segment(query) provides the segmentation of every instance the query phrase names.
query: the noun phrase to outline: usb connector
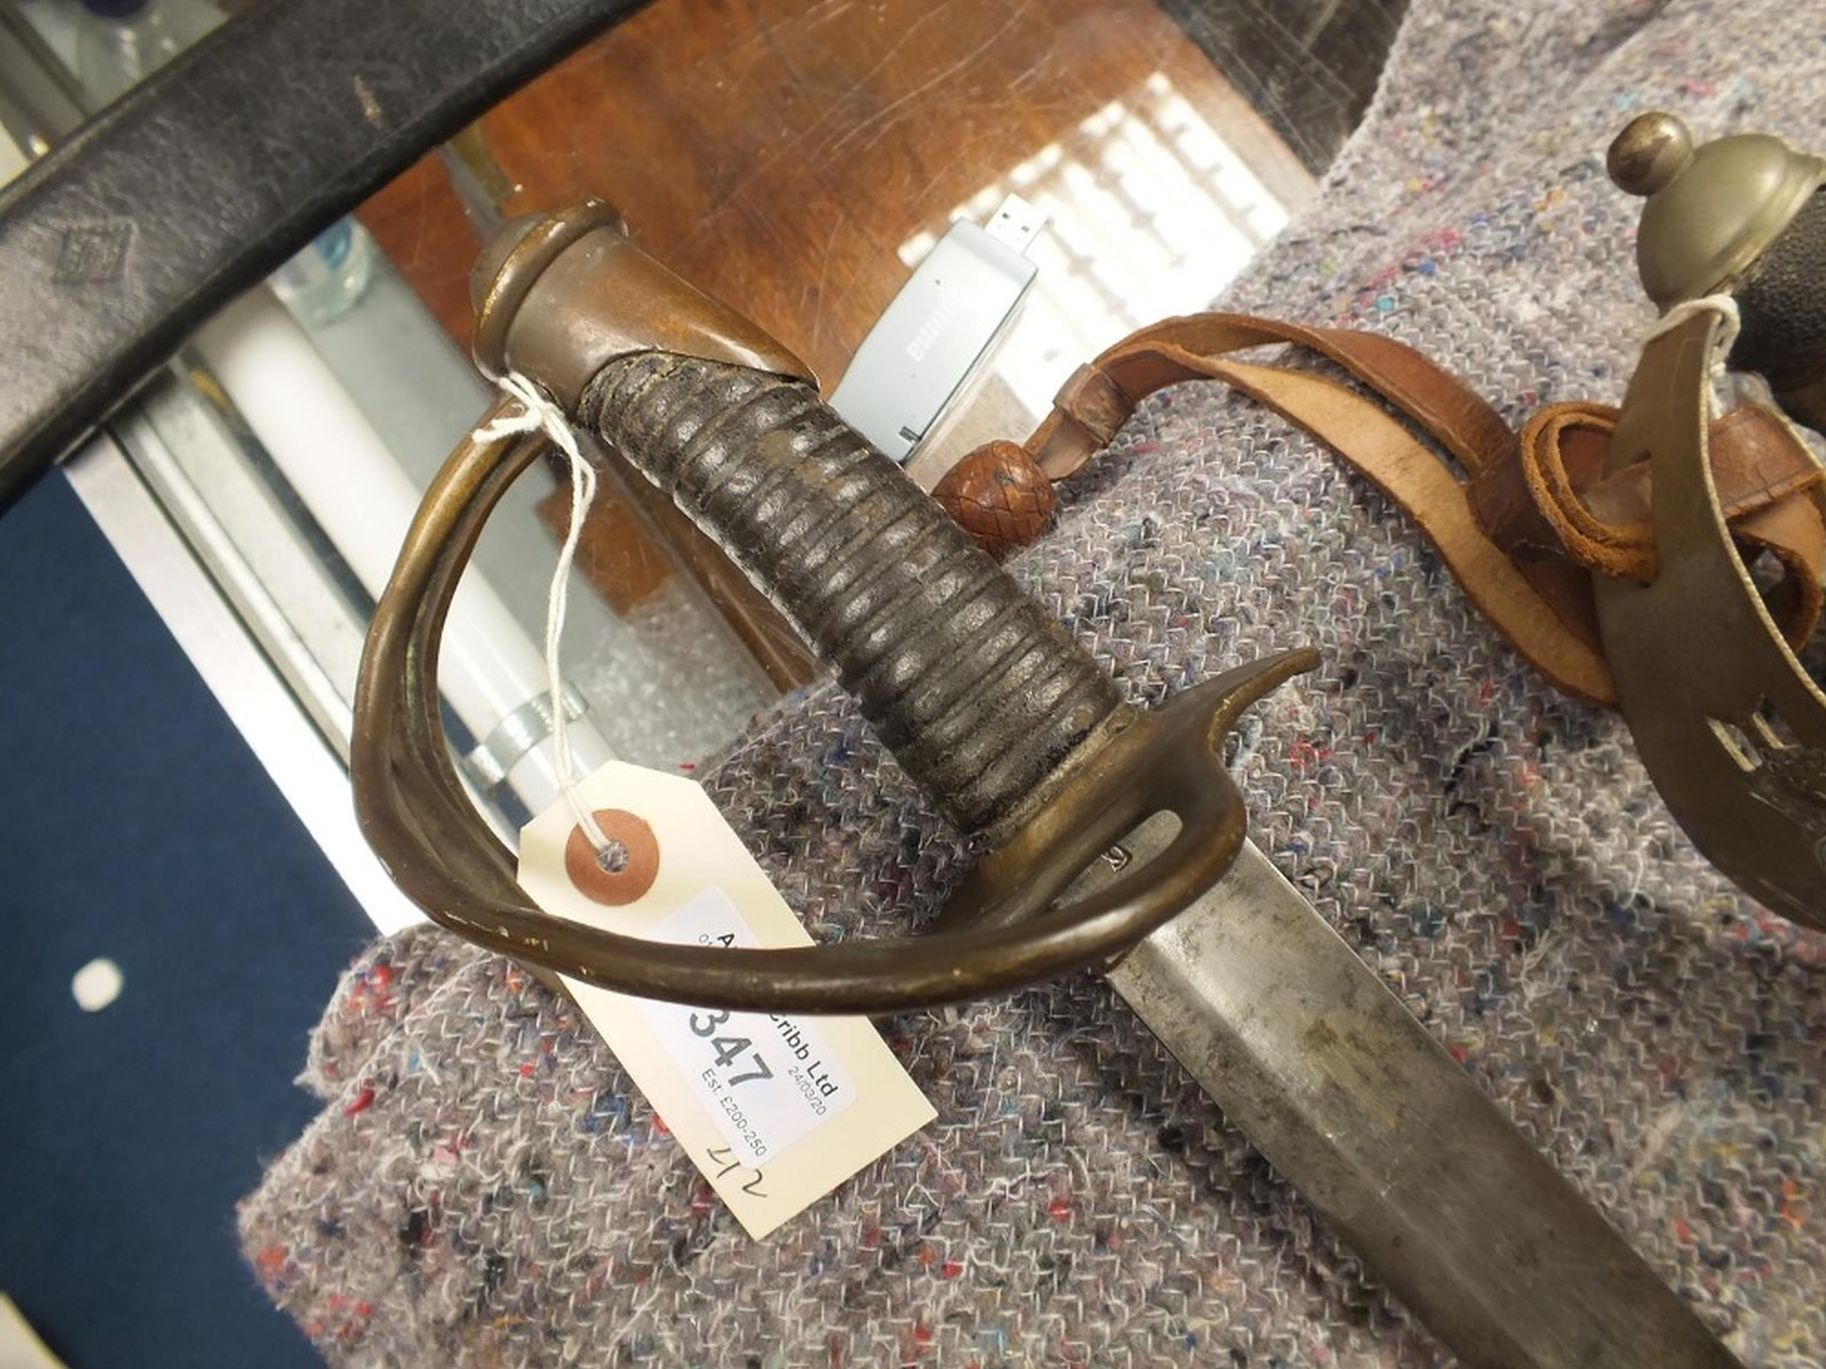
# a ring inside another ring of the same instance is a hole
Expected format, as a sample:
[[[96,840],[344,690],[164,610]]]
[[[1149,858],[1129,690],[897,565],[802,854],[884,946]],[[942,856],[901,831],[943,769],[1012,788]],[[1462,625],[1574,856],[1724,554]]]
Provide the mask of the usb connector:
[[[983,226],[988,235],[1024,254],[1027,248],[1046,222],[1045,214],[1016,194],[1007,195],[992,218]]]

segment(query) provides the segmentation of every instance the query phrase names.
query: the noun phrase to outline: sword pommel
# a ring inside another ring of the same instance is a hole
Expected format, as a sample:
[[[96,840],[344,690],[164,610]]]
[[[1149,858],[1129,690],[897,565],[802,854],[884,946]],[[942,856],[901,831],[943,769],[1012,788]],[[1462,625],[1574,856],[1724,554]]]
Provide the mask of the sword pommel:
[[[521,217],[504,224],[479,257],[470,280],[477,316],[473,352],[478,368],[493,379],[513,370],[538,382],[573,416],[587,386],[611,363],[639,353],[656,352],[717,362],[818,385],[811,368],[761,327],[672,272],[630,238],[619,215],[606,203],[592,198],[550,215]]]

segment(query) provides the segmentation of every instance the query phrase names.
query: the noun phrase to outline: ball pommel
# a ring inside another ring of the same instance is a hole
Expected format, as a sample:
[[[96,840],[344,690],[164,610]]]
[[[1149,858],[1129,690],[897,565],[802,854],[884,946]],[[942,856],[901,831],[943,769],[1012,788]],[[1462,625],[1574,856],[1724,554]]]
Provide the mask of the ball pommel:
[[[1663,311],[1682,301],[1736,288],[1826,178],[1826,161],[1795,151],[1777,136],[1741,132],[1695,144],[1686,124],[1674,114],[1656,111],[1637,116],[1613,139],[1606,158],[1609,176],[1624,192],[1644,198],[1637,237],[1638,268],[1646,292]]]
[[[1646,197],[1660,190],[1688,167],[1693,157],[1693,144],[1689,130],[1681,119],[1669,113],[1657,111],[1643,114],[1631,121],[1610,144],[1606,160],[1606,169],[1612,182],[1628,194]]]

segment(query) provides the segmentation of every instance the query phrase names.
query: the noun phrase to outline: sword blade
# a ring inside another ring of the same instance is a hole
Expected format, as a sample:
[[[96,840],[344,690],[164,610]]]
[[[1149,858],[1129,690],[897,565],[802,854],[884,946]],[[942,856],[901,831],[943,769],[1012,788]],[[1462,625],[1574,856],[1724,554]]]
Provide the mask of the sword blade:
[[[1520,1133],[1297,891],[1252,844],[1246,844],[1230,873],[1188,910],[1143,941],[1109,973],[1108,980],[1231,1120],[1328,1220],[1379,1278],[1468,1366],[1520,1366],[1724,1366],[1738,1363],[1689,1308]],[[1152,829],[1144,826],[1129,852],[1143,858]]]

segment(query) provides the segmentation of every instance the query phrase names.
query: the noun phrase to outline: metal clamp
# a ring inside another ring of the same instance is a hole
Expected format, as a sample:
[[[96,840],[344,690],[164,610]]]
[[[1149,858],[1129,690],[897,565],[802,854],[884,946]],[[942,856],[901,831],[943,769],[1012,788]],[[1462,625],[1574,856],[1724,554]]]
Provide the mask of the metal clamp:
[[[551,734],[554,720],[550,694],[541,693],[531,697],[500,720],[483,741],[478,744],[462,759],[464,775],[486,795],[504,781],[515,766]],[[567,722],[581,718],[587,710],[587,702],[568,684],[564,687],[562,698]]]

